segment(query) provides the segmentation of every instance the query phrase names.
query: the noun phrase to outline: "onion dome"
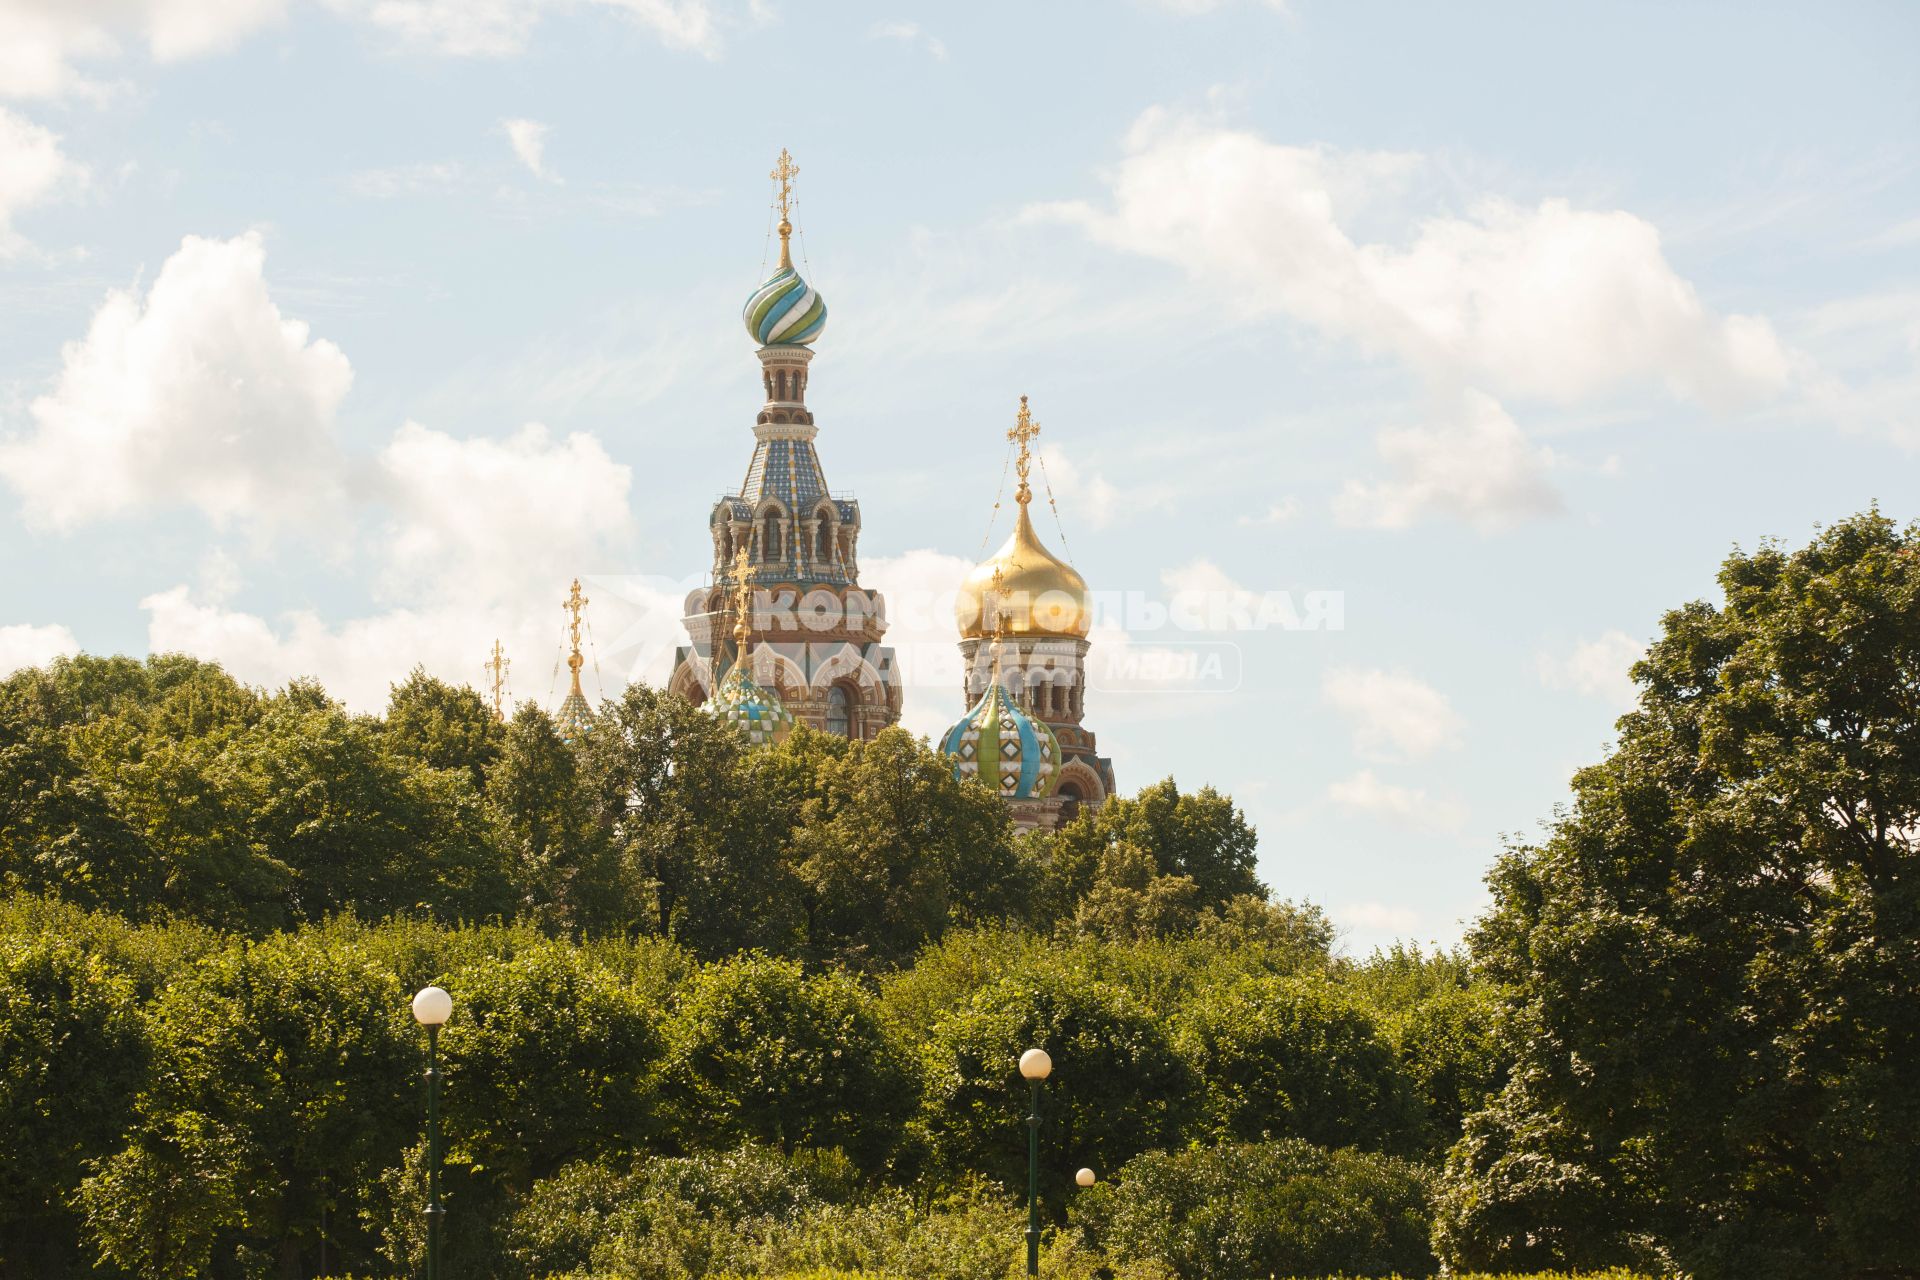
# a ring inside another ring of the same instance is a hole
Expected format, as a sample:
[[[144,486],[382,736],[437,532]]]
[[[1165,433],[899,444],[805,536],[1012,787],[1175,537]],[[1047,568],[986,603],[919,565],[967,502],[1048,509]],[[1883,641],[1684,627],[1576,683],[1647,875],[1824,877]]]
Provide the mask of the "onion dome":
[[[972,775],[990,783],[1005,800],[1043,799],[1052,793],[1058,781],[1061,758],[1058,742],[1050,727],[1021,710],[996,678],[965,716],[941,737],[941,751],[955,759],[955,775],[963,779]]]
[[[783,267],[755,290],[743,307],[743,318],[749,332],[760,345],[810,345],[823,330],[827,315],[824,299],[790,264]]]
[[[721,719],[740,728],[752,745],[780,742],[792,730],[794,718],[775,693],[759,685],[747,675],[744,661],[737,661],[719,686],[710,705],[713,713]]]
[[[995,554],[975,567],[963,581],[956,599],[955,616],[963,638],[986,638],[992,635],[998,622],[1009,636],[1086,636],[1091,628],[1092,612],[1086,581],[1073,567],[1056,557],[1040,542],[1032,526],[1026,502],[1020,502],[1014,532]],[[1002,592],[996,609],[988,610],[986,602],[998,572]]]

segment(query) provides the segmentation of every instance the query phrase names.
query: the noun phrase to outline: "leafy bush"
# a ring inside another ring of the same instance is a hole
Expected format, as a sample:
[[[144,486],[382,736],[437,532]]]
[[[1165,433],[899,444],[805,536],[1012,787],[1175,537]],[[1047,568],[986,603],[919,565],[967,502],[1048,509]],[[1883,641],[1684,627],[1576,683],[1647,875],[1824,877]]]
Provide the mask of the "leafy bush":
[[[685,986],[669,1024],[666,1075],[685,1132],[707,1143],[766,1142],[790,1153],[800,1147],[842,1147],[868,1168],[879,1167],[898,1140],[914,1101],[909,1062],[880,1025],[874,1001],[852,979],[838,974],[807,976],[793,963],[751,954],[705,967]]]
[[[1226,1145],[1177,1153],[1151,1152],[1128,1163],[1112,1181],[1094,1187],[1073,1201],[1072,1217],[1095,1246],[1113,1258],[1160,1260],[1182,1280],[1265,1280],[1272,1276],[1431,1274],[1426,1176],[1416,1166],[1392,1157],[1323,1149],[1295,1139],[1267,1143]]]
[[[1044,970],[1027,977],[1006,977],[979,991],[967,1005],[935,1026],[924,1047],[925,1099],[921,1118],[940,1167],[953,1176],[976,1170],[1008,1187],[1024,1186],[1026,1175],[1024,1120],[1029,1105],[1028,1090],[1016,1067],[1018,1055],[1033,1046],[1050,1053],[1054,1067],[1042,1102],[1048,1158],[1041,1175],[1043,1197],[1056,1206],[1062,1204],[1072,1171],[1082,1165],[1114,1169],[1139,1152],[1164,1144],[1178,1133],[1192,1085],[1187,1070],[1161,1026],[1122,988],[1075,973]]]

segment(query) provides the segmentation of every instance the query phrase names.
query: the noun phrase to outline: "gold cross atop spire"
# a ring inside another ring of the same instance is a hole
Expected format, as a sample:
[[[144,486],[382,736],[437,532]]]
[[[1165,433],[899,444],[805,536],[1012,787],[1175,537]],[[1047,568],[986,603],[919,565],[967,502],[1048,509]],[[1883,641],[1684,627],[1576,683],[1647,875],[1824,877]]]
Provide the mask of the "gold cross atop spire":
[[[778,198],[780,217],[778,229],[781,240],[781,255],[780,264],[783,269],[791,269],[790,238],[793,229],[790,217],[792,205],[792,180],[800,171],[787,149],[783,148],[775,166],[769,176],[780,184]]]
[[[1001,677],[1002,643],[1007,633],[1004,583],[1005,577],[1002,567],[996,563],[991,579],[991,584],[985,594],[985,606],[989,611],[993,629],[990,645],[992,684],[999,685]]]
[[[496,720],[504,723],[504,698],[510,661],[506,658],[500,640],[495,640],[489,660],[482,668],[489,673],[492,707]]]
[[[751,575],[752,558],[749,549],[744,545],[739,548],[734,563],[734,634],[736,647],[735,660],[736,666],[746,662],[751,631],[751,614],[753,587]]]
[[[569,596],[563,605],[569,616],[570,653],[568,663],[571,673],[571,694],[584,697],[581,685],[581,671],[584,664],[581,645],[582,612],[588,601],[582,594],[580,581],[576,577],[572,582]]]
[[[1023,506],[1031,501],[1032,494],[1029,479],[1032,456],[1030,443],[1041,431],[1040,425],[1032,419],[1028,406],[1028,397],[1022,394],[1015,426],[1008,431],[1008,440],[1017,442],[1016,472],[1019,482],[1015,500]]]

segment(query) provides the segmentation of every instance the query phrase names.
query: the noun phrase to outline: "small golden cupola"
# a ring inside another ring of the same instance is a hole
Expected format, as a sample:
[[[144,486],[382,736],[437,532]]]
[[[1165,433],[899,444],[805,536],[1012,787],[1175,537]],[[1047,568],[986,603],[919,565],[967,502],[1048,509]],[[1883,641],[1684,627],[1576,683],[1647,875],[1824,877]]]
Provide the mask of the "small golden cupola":
[[[1000,608],[1006,636],[1086,637],[1091,629],[1092,613],[1086,582],[1077,570],[1047,549],[1036,535],[1029,512],[1032,495],[1029,476],[1033,456],[1030,444],[1041,428],[1032,418],[1026,396],[1022,396],[1015,426],[1008,431],[1008,439],[1016,443],[1017,515],[1013,533],[993,555],[979,564],[964,578],[955,601],[956,622],[964,639],[989,639],[995,630],[987,605],[998,579]]]

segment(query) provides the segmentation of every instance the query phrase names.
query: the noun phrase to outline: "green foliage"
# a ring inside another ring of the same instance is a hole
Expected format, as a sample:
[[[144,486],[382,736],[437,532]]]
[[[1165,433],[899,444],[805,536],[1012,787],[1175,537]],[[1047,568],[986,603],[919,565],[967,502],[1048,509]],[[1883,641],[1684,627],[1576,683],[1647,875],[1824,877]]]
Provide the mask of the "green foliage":
[[[450,1157],[503,1188],[519,1194],[570,1161],[641,1148],[653,1134],[656,1075],[662,1045],[654,1006],[622,978],[577,949],[561,943],[539,941],[504,959],[474,959],[455,969],[444,983],[459,1010],[441,1035],[446,1075],[445,1115]]]
[[[1266,896],[1254,874],[1256,835],[1230,799],[1208,786],[1193,794],[1181,794],[1171,777],[1143,789],[1134,798],[1114,797],[1097,809],[1085,811],[1055,835],[1036,837],[1036,855],[1046,870],[1041,896],[1051,909],[1053,919],[1072,919],[1076,905],[1100,882],[1102,864],[1111,850],[1126,845],[1151,857],[1156,875],[1191,880],[1193,905],[1197,910],[1218,909],[1241,895]],[[1138,878],[1138,873],[1128,868],[1123,877]],[[1174,889],[1164,885],[1162,895]]]
[[[1058,1080],[1042,1101],[1049,1146],[1057,1154],[1042,1175],[1042,1192],[1051,1205],[1061,1205],[1072,1170],[1082,1165],[1114,1169],[1137,1153],[1168,1143],[1181,1129],[1192,1087],[1191,1077],[1160,1023],[1121,987],[1068,970],[1047,969],[1024,976],[1008,976],[983,987],[965,1005],[934,1025],[922,1048],[925,1079],[922,1121],[939,1166],[951,1175],[974,1170],[1010,1188],[1024,1184],[1026,1173],[1022,1117],[1029,1103],[1027,1085],[1017,1072],[1017,1058],[1026,1048],[1039,1047],[1050,1053]]]
[[[77,1267],[78,1236],[67,1202],[89,1163],[114,1149],[132,1116],[131,1097],[147,1077],[146,1044],[138,1016],[135,981],[108,956],[86,945],[86,940],[49,933],[0,936],[0,1127],[7,1153],[0,1161],[0,1274],[55,1274]]]
[[[379,1171],[396,1161],[415,1114],[408,1084],[418,1061],[400,983],[356,950],[323,935],[278,937],[209,954],[176,975],[154,1001],[148,1024],[157,1066],[134,1101],[137,1115],[126,1145],[80,1185],[78,1199],[104,1260],[143,1280],[204,1275],[216,1257],[239,1257],[288,1267],[316,1254],[323,1215],[330,1216],[342,1256],[366,1251],[351,1223]]]
[[[1431,1273],[1424,1174],[1415,1166],[1392,1157],[1321,1149],[1296,1139],[1254,1144],[1229,1144],[1173,1154],[1152,1151],[1128,1163],[1111,1182],[1098,1185],[1074,1200],[1072,1217],[1099,1249],[1116,1258],[1160,1260],[1181,1280],[1262,1280],[1278,1274],[1376,1276]]]
[[[1451,1157],[1441,1243],[1456,1265],[1590,1265],[1642,1257],[1708,1279],[1920,1271],[1920,1234],[1913,1231],[1912,1190],[1920,1176],[1920,866],[1920,715],[1920,528],[1899,529],[1874,512],[1835,525],[1796,553],[1770,546],[1730,556],[1720,574],[1724,606],[1695,603],[1666,615],[1661,636],[1634,672],[1642,692],[1607,759],[1575,775],[1576,802],[1541,845],[1513,847],[1489,876],[1496,905],[1472,938],[1476,958],[1512,995],[1504,1033],[1516,1076]]]
[[[417,666],[403,683],[392,686],[384,728],[394,752],[435,770],[465,770],[477,791],[485,788],[489,768],[500,755],[504,731],[481,696],[470,687],[453,686],[428,675]]]
[[[1191,1002],[1179,1020],[1179,1044],[1201,1085],[1203,1126],[1209,1135],[1220,1141],[1297,1137],[1322,1145],[1408,1152],[1419,1133],[1419,1109],[1409,1082],[1371,1018],[1327,979],[1259,977],[1207,991]]]
[[[808,977],[793,963],[750,954],[704,968],[683,990],[669,1026],[666,1077],[682,1117],[682,1132],[703,1134],[706,1141],[729,1145],[744,1140],[769,1143],[790,1154],[798,1147],[842,1147],[866,1168],[879,1168],[897,1142],[914,1100],[909,1061],[882,1029],[873,999],[849,978],[834,973]]]

